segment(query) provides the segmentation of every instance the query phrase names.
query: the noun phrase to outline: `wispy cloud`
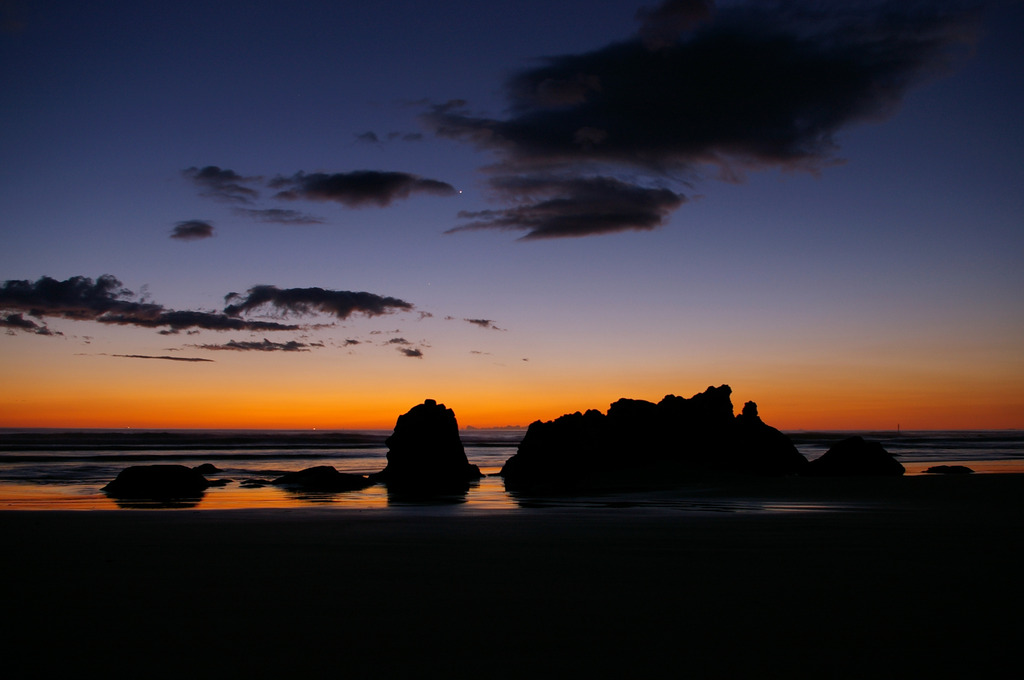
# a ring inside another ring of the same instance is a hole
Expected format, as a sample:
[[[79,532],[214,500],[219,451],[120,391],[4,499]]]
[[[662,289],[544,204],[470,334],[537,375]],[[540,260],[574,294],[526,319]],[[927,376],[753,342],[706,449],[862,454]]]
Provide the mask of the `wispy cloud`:
[[[199,240],[209,238],[214,235],[214,228],[211,222],[203,220],[198,220],[194,219],[177,222],[170,235],[171,239],[186,240]]]
[[[212,362],[215,361],[211,359],[192,357],[178,357],[166,355],[150,355],[128,354],[112,354],[107,356],[122,358],[145,359],[166,360],[180,362]]]
[[[380,144],[384,142],[392,142],[396,141],[409,142],[415,142],[422,141],[424,137],[422,133],[416,132],[406,132],[392,131],[382,136],[373,131],[366,131],[355,135],[357,141],[370,144]]]
[[[396,201],[410,198],[414,194],[449,196],[459,193],[447,182],[398,171],[364,170],[331,173],[321,172],[308,173],[301,171],[288,176],[278,175],[266,182],[262,176],[243,176],[233,170],[212,166],[186,168],[181,173],[202,189],[200,195],[237,204],[234,213],[260,222],[287,224],[319,224],[325,222],[322,218],[297,210],[258,206],[261,191],[256,187],[274,189],[272,199],[285,201],[304,200],[337,202],[349,208],[386,207]],[[172,237],[178,238],[204,238],[212,234],[212,228],[204,232],[197,219],[179,223]],[[419,141],[423,134],[394,132],[385,136],[386,141]],[[381,143],[381,138],[371,131],[357,135],[357,140],[369,143]]]
[[[8,313],[10,314],[0,315],[0,328],[7,328],[9,333],[16,331],[25,331],[34,333],[40,335],[60,335],[60,333],[55,333],[45,326],[26,318],[20,313]]]
[[[193,167],[182,170],[183,174],[201,188],[202,195],[229,202],[247,204],[252,202],[259,198],[260,192],[249,185],[259,183],[263,178],[256,176],[242,176],[232,170],[210,165],[201,168]]]
[[[450,229],[446,233],[485,229],[526,230],[523,240],[585,236],[633,230],[651,230],[661,225],[671,212],[686,201],[685,197],[665,188],[649,188],[607,177],[522,176],[495,177],[491,183],[503,196],[516,201],[516,205],[498,210],[461,211],[458,216],[470,222]]]
[[[747,171],[774,168],[819,171],[838,161],[836,134],[856,122],[883,119],[894,113],[907,90],[947,68],[978,29],[977,3],[959,1],[912,3],[885,0],[833,3],[799,0],[731,3],[717,7],[708,0],[671,0],[639,13],[640,27],[632,37],[589,52],[545,58],[539,66],[515,73],[505,84],[509,114],[503,118],[475,114],[465,100],[435,105],[422,117],[435,134],[464,141],[497,154],[498,162],[488,168],[497,198],[509,207],[461,214],[469,223],[453,229],[515,229],[525,231],[528,239],[591,235],[655,228],[686,199],[670,187],[712,171],[718,178],[738,182]],[[602,201],[601,186],[611,189]]]
[[[233,340],[223,344],[210,344],[194,345],[194,347],[205,350],[226,351],[256,351],[271,352],[278,351],[289,352],[310,351],[310,348],[323,346],[319,344],[311,344],[292,341],[281,343],[264,339],[260,341],[237,341]]]
[[[160,333],[173,334],[184,330],[195,329],[221,331],[296,331],[301,329],[300,325],[237,318],[220,313],[188,310],[163,310],[156,314],[108,313],[94,319],[104,324],[127,325],[151,328],[167,328]]]
[[[237,208],[233,211],[239,215],[259,222],[292,225],[300,225],[323,224],[325,219],[296,210],[272,208],[265,209]]]
[[[482,328],[497,330],[505,330],[497,326],[493,320],[487,319],[481,319],[465,318],[464,321]]]
[[[398,350],[405,356],[411,358],[421,358],[424,356],[422,351],[418,349],[402,347]]]

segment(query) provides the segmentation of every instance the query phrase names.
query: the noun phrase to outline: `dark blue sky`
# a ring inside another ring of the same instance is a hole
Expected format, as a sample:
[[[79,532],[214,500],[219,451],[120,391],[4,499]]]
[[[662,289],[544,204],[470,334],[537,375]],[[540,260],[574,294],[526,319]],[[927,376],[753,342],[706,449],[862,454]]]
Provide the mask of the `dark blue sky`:
[[[3,405],[11,424],[51,423],[61,390],[100,381],[111,386],[106,408],[137,424],[164,408],[180,423],[260,425],[237,415],[241,397],[254,413],[288,412],[279,425],[384,423],[428,395],[444,401],[479,425],[527,422],[629,396],[652,399],[729,382],[740,401],[756,398],[767,421],[786,427],[852,426],[1001,427],[1024,425],[1024,172],[1023,3],[781,2],[638,2],[86,3],[0,2],[0,229],[0,281],[9,281],[0,300],[0,367],[14,381]],[[74,287],[102,276],[116,276],[121,288]],[[220,405],[219,410],[189,394],[190,385]],[[137,361],[140,356],[210,361]],[[59,295],[41,277],[65,284]]]

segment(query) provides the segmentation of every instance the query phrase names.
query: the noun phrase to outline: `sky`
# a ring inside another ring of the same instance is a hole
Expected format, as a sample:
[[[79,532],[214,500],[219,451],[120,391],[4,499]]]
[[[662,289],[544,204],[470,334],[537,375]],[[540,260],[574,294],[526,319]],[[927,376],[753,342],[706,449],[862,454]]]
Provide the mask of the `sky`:
[[[619,1],[413,2],[84,2],[0,0],[0,427],[392,428],[398,415],[429,397],[452,407],[462,427],[521,425],[630,398],[656,400],[729,383],[736,410],[752,399],[766,422],[783,430],[1024,428],[1024,3],[1009,1]]]

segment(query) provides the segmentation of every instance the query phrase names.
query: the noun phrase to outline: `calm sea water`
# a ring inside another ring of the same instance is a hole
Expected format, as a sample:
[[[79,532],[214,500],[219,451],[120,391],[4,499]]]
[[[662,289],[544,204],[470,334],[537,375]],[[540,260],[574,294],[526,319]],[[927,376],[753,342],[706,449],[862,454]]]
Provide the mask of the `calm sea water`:
[[[0,429],[0,509],[112,509],[120,507],[100,490],[127,466],[166,463],[194,466],[210,462],[221,471],[207,476],[212,480],[226,480],[225,485],[209,489],[193,507],[204,509],[281,507],[328,505],[357,509],[389,507],[416,507],[416,503],[390,498],[382,485],[355,492],[332,494],[300,494],[269,486],[251,487],[252,482],[268,481],[287,472],[327,464],[345,473],[370,474],[385,468],[387,449],[384,442],[391,431],[280,431],[32,430]],[[856,433],[880,443],[903,463],[909,474],[921,474],[928,466],[954,463],[968,465],[980,473],[1024,472],[1024,431],[851,432],[788,432],[797,448],[810,460],[819,456],[838,440]],[[464,496],[435,499],[432,504],[447,505],[462,511],[510,509],[522,505],[521,500],[505,492],[498,470],[514,454],[525,430],[465,430],[460,433],[469,459],[487,475]]]

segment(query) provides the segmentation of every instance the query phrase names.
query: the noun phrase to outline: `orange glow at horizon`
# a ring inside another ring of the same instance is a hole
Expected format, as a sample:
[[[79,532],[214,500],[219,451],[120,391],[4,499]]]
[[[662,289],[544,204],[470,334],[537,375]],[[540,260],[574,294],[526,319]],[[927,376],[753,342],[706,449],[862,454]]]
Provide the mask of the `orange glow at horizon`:
[[[102,354],[44,353],[26,342],[22,360],[4,363],[5,383],[18,387],[0,392],[0,427],[242,429],[393,429],[397,417],[429,397],[453,409],[461,427],[500,427],[553,419],[563,414],[594,409],[604,412],[620,397],[658,402],[667,394],[689,397],[713,385],[730,384],[735,414],[749,401],[755,401],[764,422],[781,430],[874,430],[1009,429],[1024,427],[1024,385],[1003,365],[978,366],[970,373],[903,367],[830,366],[792,363],[765,366],[749,358],[745,363],[715,358],[696,367],[666,365],[664,360],[594,363],[595,368],[567,363],[565,353],[555,352],[513,365],[465,363],[443,355],[429,361],[366,357],[354,362],[344,357],[325,360],[314,355],[249,357],[230,355],[208,365],[120,358]]]
[[[382,392],[255,392],[225,388],[212,393],[159,389],[146,393],[111,386],[84,391],[69,389],[60,395],[21,395],[20,399],[0,398],[0,427],[232,429],[393,429],[397,417],[429,397],[453,409],[461,427],[527,426],[535,420],[551,420],[563,414],[595,408],[605,413],[611,403],[621,397],[658,401],[667,393],[690,397],[708,386],[657,393],[605,388],[599,392],[548,389],[506,391],[470,389],[460,386],[435,390],[412,388]],[[1024,400],[1009,394],[968,395],[937,394],[926,400],[910,395],[847,390],[828,393],[794,387],[737,389],[733,384],[733,412],[738,413],[748,399],[756,402],[763,421],[781,430],[895,430],[898,424],[903,430],[972,429],[1014,429],[1023,425]]]

